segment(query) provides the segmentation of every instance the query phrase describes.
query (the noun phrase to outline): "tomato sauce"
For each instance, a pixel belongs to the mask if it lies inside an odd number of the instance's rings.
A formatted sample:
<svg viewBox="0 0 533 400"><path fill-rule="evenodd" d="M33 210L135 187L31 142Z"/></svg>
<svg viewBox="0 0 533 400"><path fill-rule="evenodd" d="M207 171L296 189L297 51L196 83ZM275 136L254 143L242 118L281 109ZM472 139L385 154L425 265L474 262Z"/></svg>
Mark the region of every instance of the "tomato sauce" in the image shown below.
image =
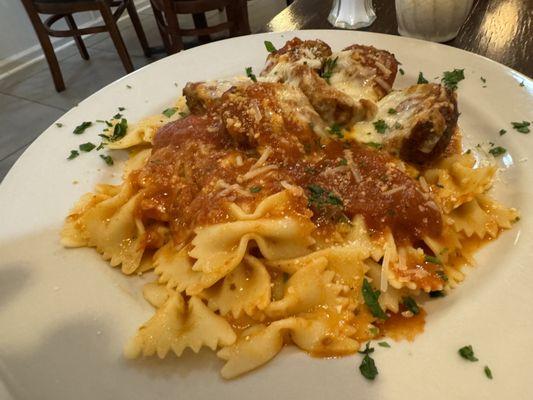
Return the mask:
<svg viewBox="0 0 533 400"><path fill-rule="evenodd" d="M308 104L281 84L258 84L227 91L220 106L201 116L192 115L164 126L156 134L152 156L146 166L132 175L132 179L144 190L139 212L146 224L156 221L169 222L173 236L178 243L186 241L196 227L230 220L226 206L233 201L250 213L265 197L290 187L302 189L293 193L288 213L312 218L319 231L329 231L340 222L349 222L355 215L362 215L371 231L380 232L389 227L397 241L414 243L424 235L439 236L442 228L441 213L430 194L424 191L417 181L404 172L401 163L386 153L355 142L350 142L329 137L318 127L319 117L307 108ZM258 160L266 150L270 155L258 166ZM254 168L262 173L250 173Z"/></svg>

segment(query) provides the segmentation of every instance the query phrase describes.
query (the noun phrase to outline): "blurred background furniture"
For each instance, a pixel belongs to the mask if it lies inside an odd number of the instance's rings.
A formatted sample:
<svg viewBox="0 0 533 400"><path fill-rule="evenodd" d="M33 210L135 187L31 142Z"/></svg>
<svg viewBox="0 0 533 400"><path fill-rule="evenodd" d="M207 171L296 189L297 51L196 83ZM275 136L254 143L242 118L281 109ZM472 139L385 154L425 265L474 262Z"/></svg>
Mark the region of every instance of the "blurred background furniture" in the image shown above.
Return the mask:
<svg viewBox="0 0 533 400"><path fill-rule="evenodd" d="M510 67L528 76L533 78L533 0L475 0L469 16L458 33L457 37L446 44L484 56ZM295 0L289 7L282 11L263 27L260 31L269 32L276 32L306 29L335 29L327 20L330 11L334 0ZM370 27L359 29L365 31L398 35L398 27L396 15L395 4L394 0L372 0L378 18Z"/></svg>
<svg viewBox="0 0 533 400"><path fill-rule="evenodd" d="M109 32L120 58L127 73L132 72L134 68L128 52L116 23L124 11L127 10L145 55L150 57L150 50L134 4L132 0L21 0L24 6L39 40L50 69L54 82L55 87L58 92L65 90L64 80L49 36L60 37L73 37L82 58L88 61L89 55L82 39L82 35L104 32ZM72 14L86 11L100 11L104 25L78 29ZM62 19L66 21L68 29L60 30L55 29L51 26ZM52 15L43 22L38 14L47 14Z"/></svg>
<svg viewBox="0 0 533 400"><path fill-rule="evenodd" d="M246 0L151 0L152 8L163 43L168 54L172 54L184 49L182 36L198 36L202 44L211 40L211 35L217 33L227 31L231 37L250 34L250 28ZM208 26L205 13L213 10L223 10L226 14L226 21L217 24L213 26ZM180 14L192 14L195 27L191 29L185 29L180 27L177 16Z"/></svg>

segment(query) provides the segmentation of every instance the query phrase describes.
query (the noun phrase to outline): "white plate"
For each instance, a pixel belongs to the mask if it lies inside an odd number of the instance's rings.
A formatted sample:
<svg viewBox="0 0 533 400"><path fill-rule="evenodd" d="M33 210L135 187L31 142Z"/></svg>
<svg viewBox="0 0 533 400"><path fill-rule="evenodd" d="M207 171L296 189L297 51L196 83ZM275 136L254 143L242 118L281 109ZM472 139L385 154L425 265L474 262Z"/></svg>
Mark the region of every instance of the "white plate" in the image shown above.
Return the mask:
<svg viewBox="0 0 533 400"><path fill-rule="evenodd" d="M523 135L511 129L510 121L533 120L533 81L490 60L450 47L400 37L350 31L305 31L242 37L195 48L157 62L111 84L59 118L64 127L50 126L22 156L0 186L0 376L5 386L3 398L8 391L14 399L222 399L247 398L272 400L284 398L323 399L327 397L371 399L533 399L531 379L533 368L533 268L531 264L533 233L533 134ZM268 38L278 47L295 35L304 38L320 38L337 50L353 43L370 44L396 53L406 74L397 78L396 88L415 83L420 70L430 80L453 68L465 68L466 79L459 84L460 125L471 144L492 141L507 148L511 154L504 159L513 164L500 173L496 193L498 198L522 211L522 221L478 254L478 267L472 270L464 283L448 297L428 303L427 331L413 343L392 343L392 349L377 347L374 356L380 373L374 382L365 381L358 371L361 355L329 360L313 358L289 347L265 367L234 381L223 381L217 373L223 362L208 350L196 355L188 351L181 359L125 361L121 354L123 344L152 313L151 307L141 298L139 279L125 277L105 264L93 249L64 250L59 244L58 233L67 211L82 194L93 189L94 183L119 180L121 166L107 167L94 151L70 162L65 159L70 150L89 140L96 142L100 127L93 127L78 137L71 130L82 121L110 118L123 105L125 115L131 122L165 109L178 97L185 82L240 74L249 65L259 72L267 55L262 42ZM471 343L480 361L473 364L460 358L456 349ZM490 365L495 380L485 378L482 366ZM506 128L507 134L500 137L498 131ZM486 78L486 89L479 77Z"/></svg>

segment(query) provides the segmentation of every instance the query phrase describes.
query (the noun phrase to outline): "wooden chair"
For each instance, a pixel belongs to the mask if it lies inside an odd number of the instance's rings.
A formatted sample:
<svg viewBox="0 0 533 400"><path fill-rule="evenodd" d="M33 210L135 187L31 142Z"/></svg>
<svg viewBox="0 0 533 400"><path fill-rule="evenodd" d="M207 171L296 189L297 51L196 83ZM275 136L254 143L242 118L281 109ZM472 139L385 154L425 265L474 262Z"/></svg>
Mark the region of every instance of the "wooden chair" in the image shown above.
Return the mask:
<svg viewBox="0 0 533 400"><path fill-rule="evenodd" d="M54 50L49 36L60 37L73 37L82 58L88 61L89 55L82 39L82 35L103 32L109 33L127 73L133 72L134 68L116 22L123 12L127 10L145 55L150 57L150 51L143 28L132 0L21 0L24 6L40 42L51 72L56 90L60 92L65 89L65 85ZM84 11L99 11L103 19L104 25L78 29L72 14ZM57 30L52 28L52 24L64 18L69 30ZM40 19L39 14L52 14L44 22ZM111 7L115 8L114 12Z"/></svg>
<svg viewBox="0 0 533 400"><path fill-rule="evenodd" d="M195 36L199 37L201 42L205 42L210 41L210 35L219 32L228 31L230 37L250 34L250 28L248 18L247 4L246 0L151 0L152 9L166 50L168 54L172 54L184 49L182 36ZM227 21L213 26L208 26L205 11L218 10L226 10ZM195 29L184 29L179 26L177 14L192 14L195 26Z"/></svg>

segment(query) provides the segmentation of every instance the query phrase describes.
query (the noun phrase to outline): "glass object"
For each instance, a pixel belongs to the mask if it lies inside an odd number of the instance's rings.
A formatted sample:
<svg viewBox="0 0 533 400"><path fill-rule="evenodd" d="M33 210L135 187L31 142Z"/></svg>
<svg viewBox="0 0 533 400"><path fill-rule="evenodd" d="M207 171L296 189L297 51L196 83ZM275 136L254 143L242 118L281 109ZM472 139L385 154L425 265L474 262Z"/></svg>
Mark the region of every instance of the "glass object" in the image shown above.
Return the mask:
<svg viewBox="0 0 533 400"><path fill-rule="evenodd" d="M357 29L370 26L376 20L376 15L372 4L372 0L334 0L332 8L328 17L328 20L333 26L344 29Z"/></svg>
<svg viewBox="0 0 533 400"><path fill-rule="evenodd" d="M396 9L398 24L398 31L400 35L437 42L445 42L455 38L466 19L472 7L473 0L396 0Z"/></svg>

